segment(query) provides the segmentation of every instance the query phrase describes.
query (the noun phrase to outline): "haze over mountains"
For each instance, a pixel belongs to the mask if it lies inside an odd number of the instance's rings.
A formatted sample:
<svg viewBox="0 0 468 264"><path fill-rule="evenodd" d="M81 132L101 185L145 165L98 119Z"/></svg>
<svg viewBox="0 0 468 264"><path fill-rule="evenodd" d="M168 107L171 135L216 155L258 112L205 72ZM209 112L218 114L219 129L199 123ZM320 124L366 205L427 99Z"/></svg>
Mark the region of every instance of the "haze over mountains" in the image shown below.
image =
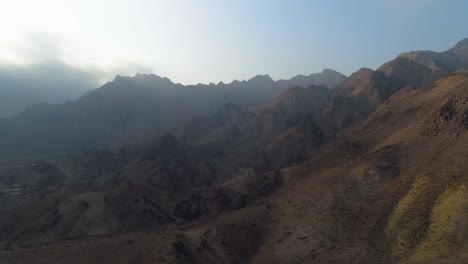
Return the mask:
<svg viewBox="0 0 468 264"><path fill-rule="evenodd" d="M331 70L316 74L275 81L266 75L258 75L248 81L205 85L183 86L155 75L117 76L114 80L72 102L55 105L33 105L18 115L0 121L0 242L4 249L0 253L0 261L7 263L134 263L462 263L468 262L468 120L468 38L445 52L416 51L402 54L375 70L363 68L347 77Z"/></svg>
<svg viewBox="0 0 468 264"><path fill-rule="evenodd" d="M83 94L86 90L94 88L96 84L95 76L92 76L87 72L60 64L51 63L49 64L41 64L29 67L15 66L5 66L0 64L0 118L10 117L21 112L27 107L33 104L44 103L65 103L63 102L74 100ZM55 75L51 76L52 71Z"/></svg>
<svg viewBox="0 0 468 264"><path fill-rule="evenodd" d="M2 84L0 91L0 118L10 117L21 112L30 105L43 103L56 104L75 100L92 90L98 82L98 75L94 76L89 72L61 64L51 63L38 65L31 67L0 67L0 80ZM162 83L156 75L145 75L139 74L134 77L137 85L153 86L159 89L169 89L176 90L168 93L172 96L189 96L185 93L199 93L192 96L206 96L211 97L224 96L226 101L232 101L238 103L256 103L270 98L282 90L292 85L307 86L313 84L325 85L328 87L333 88L343 80L345 76L331 70L326 69L321 73L312 74L308 76L299 75L287 80L274 81L268 76L257 76L248 81L235 81L229 84L222 83L206 85L189 85L185 88L196 87L184 93L183 86L172 83ZM199 89L205 86L211 86L210 89ZM50 72L56 72L56 76L50 76ZM253 94L245 94L249 89ZM253 87L258 89L251 89Z"/></svg>
<svg viewBox="0 0 468 264"><path fill-rule="evenodd" d="M231 103L243 105L268 101L289 87L300 85L307 86L315 84L334 88L345 79L344 75L331 70L325 70L321 73L313 74L306 76L300 75L287 80L281 80L275 81L267 75L258 75L247 81L234 81L228 84L221 83L206 85L195 85L185 86L173 83L168 79L153 75L145 75L139 74L133 77L124 77L118 76L112 81L72 102L57 105L43 104L30 106L22 113L4 122L6 124L0 128L0 155L24 154L37 152L81 150L101 145L106 148L116 149L130 145L138 145L181 126L192 117L202 117L213 113L225 103ZM34 123L35 131L28 129Z"/></svg>

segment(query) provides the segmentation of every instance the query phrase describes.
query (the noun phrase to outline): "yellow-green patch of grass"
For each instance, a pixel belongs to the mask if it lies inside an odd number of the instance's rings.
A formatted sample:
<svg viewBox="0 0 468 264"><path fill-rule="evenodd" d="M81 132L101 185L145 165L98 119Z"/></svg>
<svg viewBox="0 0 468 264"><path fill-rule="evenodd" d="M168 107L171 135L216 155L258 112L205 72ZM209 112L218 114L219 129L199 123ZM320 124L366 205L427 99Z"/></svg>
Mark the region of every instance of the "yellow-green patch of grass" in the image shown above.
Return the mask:
<svg viewBox="0 0 468 264"><path fill-rule="evenodd" d="M418 206L419 202L424 195L429 185L429 179L425 176L418 176L413 184L411 189L397 205L393 210L389 218L387 227L385 231L388 237L397 237L393 242L393 257L399 257L405 255L412 245L412 240L411 238L415 230L419 227L419 223L418 219L414 219L408 218L408 214L416 207Z"/></svg>
<svg viewBox="0 0 468 264"><path fill-rule="evenodd" d="M459 185L444 192L437 200L432 212L431 219L432 220L428 233L411 258L411 262L416 262L438 258L448 258L453 257L467 249L466 240L468 230L465 229L468 225L468 188L464 185Z"/></svg>

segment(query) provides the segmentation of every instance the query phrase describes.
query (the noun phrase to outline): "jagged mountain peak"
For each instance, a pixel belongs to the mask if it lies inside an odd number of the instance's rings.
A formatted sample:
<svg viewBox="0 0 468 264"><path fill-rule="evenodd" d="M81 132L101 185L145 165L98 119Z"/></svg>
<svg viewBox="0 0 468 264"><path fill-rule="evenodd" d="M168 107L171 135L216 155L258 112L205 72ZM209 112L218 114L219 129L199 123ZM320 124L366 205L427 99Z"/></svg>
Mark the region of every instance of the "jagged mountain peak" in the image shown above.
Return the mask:
<svg viewBox="0 0 468 264"><path fill-rule="evenodd" d="M169 78L160 76L155 74L146 74L138 73L133 76L128 76L116 75L116 76L112 82L131 81L144 82L153 83L155 84L163 82L167 84L174 84Z"/></svg>
<svg viewBox="0 0 468 264"><path fill-rule="evenodd" d="M129 79L131 77L127 76L123 76L119 74L117 74L114 79L113 82L115 82Z"/></svg>
<svg viewBox="0 0 468 264"><path fill-rule="evenodd" d="M463 48L468 49L468 38L465 38L461 40L453 47L456 48Z"/></svg>
<svg viewBox="0 0 468 264"><path fill-rule="evenodd" d="M324 68L321 73L324 74L337 75L346 76L341 73L332 69L326 68Z"/></svg>
<svg viewBox="0 0 468 264"><path fill-rule="evenodd" d="M352 74L359 73L372 73L375 71L371 69L366 67L361 67L359 70Z"/></svg>
<svg viewBox="0 0 468 264"><path fill-rule="evenodd" d="M257 75L248 80L248 82L263 82L270 83L275 81L267 74L263 74L265 75Z"/></svg>

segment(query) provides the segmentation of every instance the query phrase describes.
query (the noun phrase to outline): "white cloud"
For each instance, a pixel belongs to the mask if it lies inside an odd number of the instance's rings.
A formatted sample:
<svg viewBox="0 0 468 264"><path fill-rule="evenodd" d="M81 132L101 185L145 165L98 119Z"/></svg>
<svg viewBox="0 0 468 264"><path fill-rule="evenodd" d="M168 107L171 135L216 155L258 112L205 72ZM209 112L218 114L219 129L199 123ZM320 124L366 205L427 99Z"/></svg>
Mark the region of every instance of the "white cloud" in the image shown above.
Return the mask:
<svg viewBox="0 0 468 264"><path fill-rule="evenodd" d="M226 16L219 16L224 9L214 1L166 0L48 0L0 0L0 63L31 64L31 59L21 47L25 41L26 49L30 48L28 39L30 35L44 35L59 49L60 60L71 66L108 72L125 71L118 74L131 75L138 71L152 71L160 75L166 76L177 82L188 83L206 82L235 77L226 72L225 67L237 67L243 62L240 56L233 56L234 53L243 54L241 45L236 41L240 39L249 41L246 37L236 39L236 32L229 31L222 23ZM220 61L220 57L227 55L232 57L231 61ZM230 23L236 22L236 17L229 18ZM39 56L50 56L44 53Z"/></svg>
<svg viewBox="0 0 468 264"><path fill-rule="evenodd" d="M51 63L62 64L88 71L94 71L102 75L101 82L111 79L117 74L126 75L132 75L138 72L151 72L147 61L144 56L138 56L138 50L122 44L125 37L119 29L123 18L127 12L131 12L130 7L131 1L116 1L104 0L100 1L82 0L70 0L66 1L56 0L18 0L12 1L0 0L0 65L10 64L18 66L25 66L44 63ZM132 29L130 24L126 30Z"/></svg>
<svg viewBox="0 0 468 264"><path fill-rule="evenodd" d="M139 72L144 73L152 72L150 68L139 63L123 57L118 52L110 47L97 46L70 40L66 38L46 33L35 32L31 33L17 34L0 40L0 64L3 69L7 69L10 64L13 67L31 67L35 65L47 64L62 65L71 68L75 68L85 72L90 72L94 76L98 76L96 85L101 84L112 79L116 74L127 75L133 75Z"/></svg>
<svg viewBox="0 0 468 264"><path fill-rule="evenodd" d="M108 81L113 79L117 74L130 75L140 72L144 73L151 72L151 69L141 64L125 58L111 47L107 48L74 41L62 36L41 32L18 32L14 34L2 35L0 32L0 118L12 115L21 111L28 105L42 102L57 103L75 99L87 90L96 88Z"/></svg>

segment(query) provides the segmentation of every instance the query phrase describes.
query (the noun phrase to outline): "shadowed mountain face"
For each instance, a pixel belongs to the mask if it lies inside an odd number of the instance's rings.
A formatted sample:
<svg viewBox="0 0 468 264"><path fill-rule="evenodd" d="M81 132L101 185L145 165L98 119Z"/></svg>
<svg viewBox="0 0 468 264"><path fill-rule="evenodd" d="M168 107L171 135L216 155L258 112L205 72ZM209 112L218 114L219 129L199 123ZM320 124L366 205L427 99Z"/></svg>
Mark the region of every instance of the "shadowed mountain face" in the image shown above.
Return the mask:
<svg viewBox="0 0 468 264"><path fill-rule="evenodd" d="M320 85L290 86L265 76L257 76L248 81L214 85L185 87L154 75L120 77L74 102L53 106L48 105L36 106L14 118L0 121L0 145L4 154L15 152L24 156L5 155L0 161L0 246L0 262L25 263L148 263L399 263L468 263L468 164L468 74L462 71L465 40L445 53L420 52L439 56L432 64L402 55L374 71L363 68L346 79L335 90ZM311 77L299 76L292 79L298 84ZM204 94L202 106L194 97ZM259 89L252 93L245 92L254 87Z"/></svg>
<svg viewBox="0 0 468 264"><path fill-rule="evenodd" d="M322 73L295 77L290 80L273 81L268 75L263 76L259 75L247 81L235 81L229 84L185 86L172 83L169 79L159 77L155 75L138 75L132 78L119 76L112 82L108 83L73 102L60 105L49 105L45 104L31 106L21 114L0 123L0 155L25 154L34 154L48 152L74 151L95 148L119 149L129 145L139 145L145 143L163 133L172 131L194 116L205 116L213 113L221 106L226 103L245 104L260 103L271 99L282 91L294 85L303 84L307 85L316 84L336 87L345 77L339 73L325 69Z"/></svg>
<svg viewBox="0 0 468 264"><path fill-rule="evenodd" d="M307 88L293 87L285 91L270 102L264 104L241 107L230 104L224 106L210 117L194 119L178 133L181 139L193 145L209 145L220 153L234 165L241 161L238 166L249 164L249 166L261 169L271 169L278 166L285 166L297 163L316 152L321 145L333 136L321 112L322 107L326 104L331 92L328 88L321 86L311 86Z"/></svg>

